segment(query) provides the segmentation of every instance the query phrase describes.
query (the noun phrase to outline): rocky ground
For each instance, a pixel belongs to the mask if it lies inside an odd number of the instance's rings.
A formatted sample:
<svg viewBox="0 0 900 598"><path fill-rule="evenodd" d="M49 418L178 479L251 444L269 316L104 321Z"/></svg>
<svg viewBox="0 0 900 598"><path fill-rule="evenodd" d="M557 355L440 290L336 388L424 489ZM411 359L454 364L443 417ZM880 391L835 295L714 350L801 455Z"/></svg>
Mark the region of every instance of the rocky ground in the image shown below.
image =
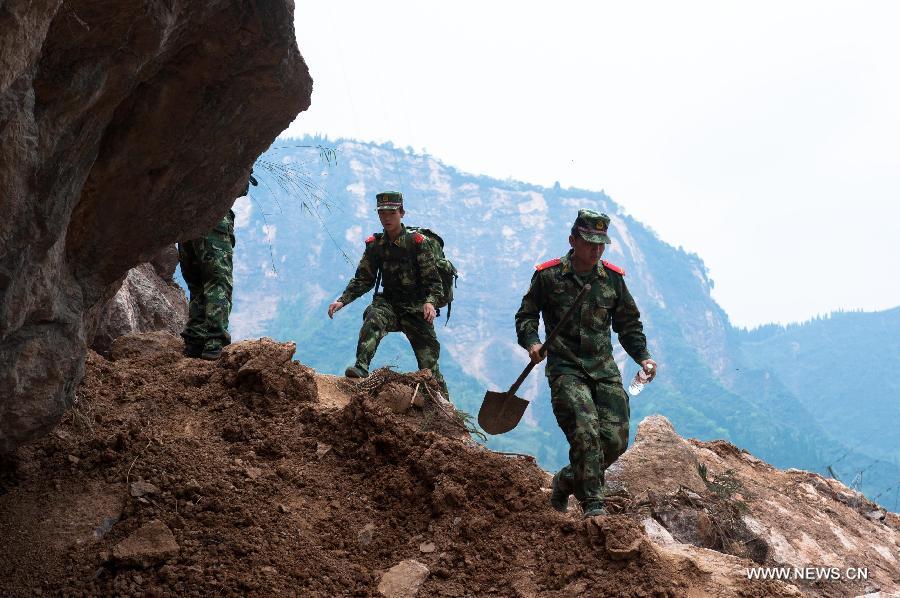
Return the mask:
<svg viewBox="0 0 900 598"><path fill-rule="evenodd" d="M528 458L493 453L474 443L450 406L440 401L426 372L404 376L384 369L361 383L318 374L291 359L295 347L265 339L232 344L218 363L182 358L178 339L160 332L119 338L107 358L91 353L76 404L50 436L22 447L2 465L0 480L0 595L226 595L370 596L687 596L856 595L900 590L900 526L897 519L838 484L804 472L780 472L726 443L685 442L662 417L644 421L637 441L611 472L610 515L582 521L574 505L566 515L552 511L547 502L549 476ZM868 581L784 582L747 580L747 567L780 564L869 566Z"/></svg>

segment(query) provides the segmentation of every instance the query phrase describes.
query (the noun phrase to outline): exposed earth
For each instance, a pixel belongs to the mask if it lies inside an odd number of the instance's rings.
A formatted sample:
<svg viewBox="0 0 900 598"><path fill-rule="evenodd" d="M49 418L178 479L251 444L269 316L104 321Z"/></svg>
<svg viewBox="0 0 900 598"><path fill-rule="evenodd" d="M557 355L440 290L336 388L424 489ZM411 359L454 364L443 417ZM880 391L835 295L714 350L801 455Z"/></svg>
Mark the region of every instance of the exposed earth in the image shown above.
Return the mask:
<svg viewBox="0 0 900 598"><path fill-rule="evenodd" d="M647 419L636 442L611 475L610 515L583 520L574 503L565 515L551 509L547 500L549 476L528 457L496 454L475 443L450 405L441 402L428 372L403 374L381 369L363 382L319 374L292 359L295 346L266 339L231 344L217 363L182 357L180 340L162 332L116 339L108 359L91 352L75 406L49 436L22 447L3 465L0 483L0 594L18 596L46 594L184 596L210 594L328 596L705 596L859 595L900 590L900 527L897 517L812 474L777 471L729 444L689 442L679 438L663 418ZM870 568L868 581L748 581L746 568L780 563L826 565L851 561ZM805 532L806 554L798 549L790 530ZM788 559L834 558L827 562L792 562Z"/></svg>

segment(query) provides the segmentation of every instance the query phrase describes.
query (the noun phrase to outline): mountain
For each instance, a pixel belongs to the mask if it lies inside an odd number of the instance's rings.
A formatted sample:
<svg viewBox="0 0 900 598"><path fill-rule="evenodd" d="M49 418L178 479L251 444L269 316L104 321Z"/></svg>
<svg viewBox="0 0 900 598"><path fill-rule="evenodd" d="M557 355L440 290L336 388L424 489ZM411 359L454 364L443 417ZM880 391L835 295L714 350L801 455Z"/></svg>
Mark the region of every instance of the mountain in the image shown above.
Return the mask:
<svg viewBox="0 0 900 598"><path fill-rule="evenodd" d="M354 271L368 234L381 230L374 209L374 194L385 189L403 190L407 211L405 223L433 228L446 240L446 251L461 273L450 320L440 319L437 332L443 348L441 364L456 407L475 415L486 389L507 389L528 361L516 343L512 320L536 263L566 253L569 228L579 208L591 208L610 214L613 243L603 257L626 270L626 281L641 310L651 350L660 365L660 376L631 404L633 424L650 414L664 414L682 435L702 439L724 439L749 450L778 466L820 471L852 448L852 439L831 436L785 381L765 364L750 362L741 346L748 336L731 326L725 313L710 296L711 281L700 257L667 244L603 192L540 186L462 173L432 157L392 146L311 137L277 142L255 163L260 185L236 202L238 244L235 256L235 302L231 328L235 338L269 336L298 343L297 359L321 372L339 374L352 362L362 313L371 296L363 297L329 320L325 308L341 292ZM538 368L518 392L533 403L515 431L486 441L495 450L533 454L549 470L567 461L567 445L552 415L543 368ZM416 369L412 353L402 335L392 334L382 343L372 367L389 365L403 371ZM900 478L900 467L891 466L883 473L884 479L864 478L861 488L870 494L880 492L888 480ZM615 355L626 380L637 368L620 348ZM871 460L851 449L843 462L861 466Z"/></svg>
<svg viewBox="0 0 900 598"><path fill-rule="evenodd" d="M853 449L853 454L830 465L833 472L847 483L867 479L892 481L897 490L898 475L890 476L900 462L900 435L896 432L900 419L900 381L894 373L900 369L900 307L876 313L840 312L799 324L786 326L770 325L739 333L742 361L752 367L764 369L780 380L808 411L818 425L841 444ZM894 505L895 497L882 496L886 504ZM887 492L890 484L880 491Z"/></svg>

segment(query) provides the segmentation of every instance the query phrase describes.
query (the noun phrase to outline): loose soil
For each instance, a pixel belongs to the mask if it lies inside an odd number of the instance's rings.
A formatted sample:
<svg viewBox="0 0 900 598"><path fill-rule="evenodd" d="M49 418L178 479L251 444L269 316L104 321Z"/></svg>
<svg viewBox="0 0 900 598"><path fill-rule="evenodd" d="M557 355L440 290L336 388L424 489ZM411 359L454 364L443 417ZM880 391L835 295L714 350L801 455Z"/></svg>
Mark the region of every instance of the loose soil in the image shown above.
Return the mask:
<svg viewBox="0 0 900 598"><path fill-rule="evenodd" d="M383 370L361 382L321 375L290 359L294 346L264 339L230 345L219 362L183 358L177 340L154 337L121 342L110 360L91 353L75 407L49 436L22 448L2 465L0 484L0 595L27 596L39 594L184 596L221 595L374 596L382 573L405 559L417 559L431 570L420 596L686 596L702 573L672 559L646 540L638 515L619 514L582 521L575 509L560 515L548 505L547 475L531 460L495 454L472 441L452 411L435 399L436 388L426 372L409 375ZM176 555L117 560L115 548L141 528L159 530L158 521L171 531L180 549ZM425 405L397 414L385 405L384 387L407 386L427 395ZM778 595L778 584L757 581L741 590L745 596Z"/></svg>

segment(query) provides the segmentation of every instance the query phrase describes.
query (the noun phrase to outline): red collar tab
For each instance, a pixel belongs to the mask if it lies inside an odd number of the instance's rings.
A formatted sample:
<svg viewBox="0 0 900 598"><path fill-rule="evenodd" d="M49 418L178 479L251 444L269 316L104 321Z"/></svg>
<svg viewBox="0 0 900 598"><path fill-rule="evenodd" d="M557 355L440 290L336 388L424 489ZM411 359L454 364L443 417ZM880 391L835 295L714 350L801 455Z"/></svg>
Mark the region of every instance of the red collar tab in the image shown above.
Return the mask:
<svg viewBox="0 0 900 598"><path fill-rule="evenodd" d="M556 258L537 265L535 267L537 271L541 271L545 269L559 265L561 262L561 258Z"/></svg>
<svg viewBox="0 0 900 598"><path fill-rule="evenodd" d="M420 244L424 241L425 238L423 234L418 233L414 233L413 235L413 239L415 243Z"/></svg>
<svg viewBox="0 0 900 598"><path fill-rule="evenodd" d="M366 244L373 242L375 239L376 238L374 234L372 235L370 235L365 241Z"/></svg>
<svg viewBox="0 0 900 598"><path fill-rule="evenodd" d="M625 272L623 268L608 262L605 260L601 260L602 263L606 268L623 276L625 276Z"/></svg>

